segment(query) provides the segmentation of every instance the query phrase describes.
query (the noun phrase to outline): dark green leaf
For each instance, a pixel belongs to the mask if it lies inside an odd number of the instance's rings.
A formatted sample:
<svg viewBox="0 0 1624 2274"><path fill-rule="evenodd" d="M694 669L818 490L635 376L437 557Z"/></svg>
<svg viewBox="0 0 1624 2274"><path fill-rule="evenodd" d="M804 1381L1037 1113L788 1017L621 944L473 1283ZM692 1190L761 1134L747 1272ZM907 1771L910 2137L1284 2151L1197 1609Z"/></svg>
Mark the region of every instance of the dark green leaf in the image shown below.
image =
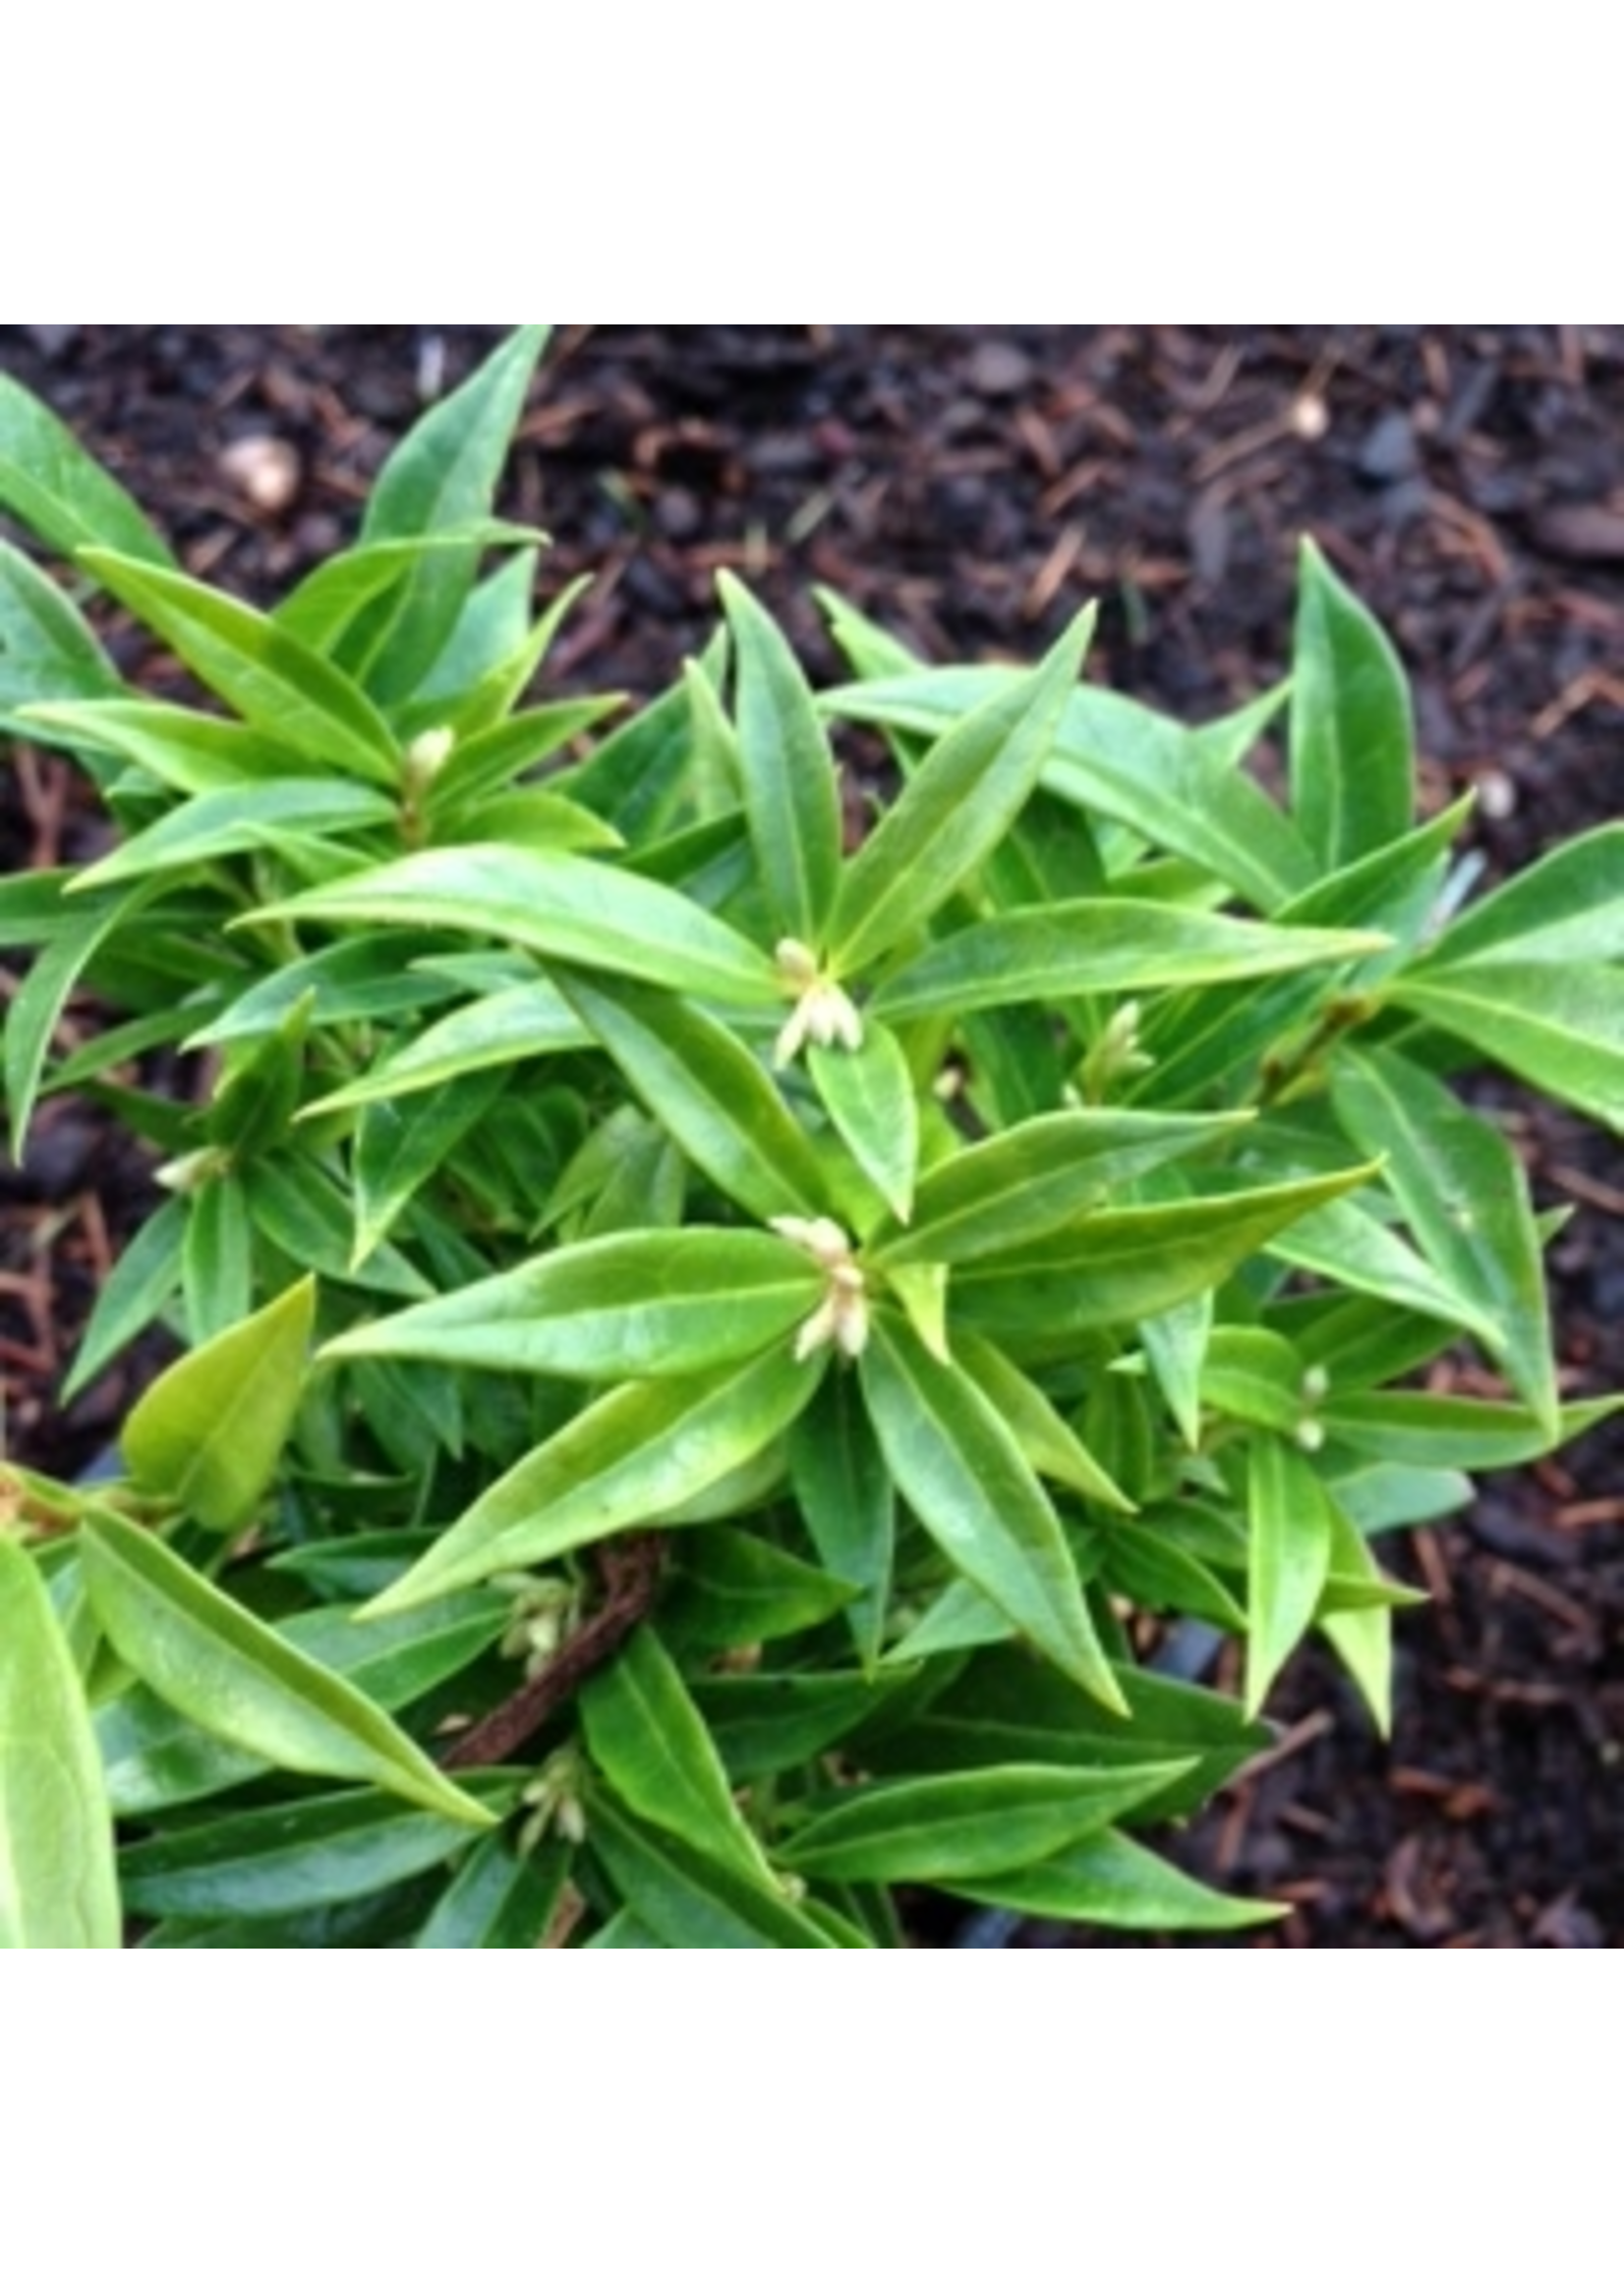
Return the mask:
<svg viewBox="0 0 1624 2274"><path fill-rule="evenodd" d="M1403 835L1411 825L1416 804L1410 698L1404 672L1383 630L1331 570L1312 541L1302 544L1292 674L1290 757L1294 817L1326 869L1337 869Z"/></svg>
<svg viewBox="0 0 1624 2274"><path fill-rule="evenodd" d="M1143 1933L1178 1932L1228 1933L1267 1923L1284 1915L1288 1905L1224 1896L1206 1888L1123 1834L1107 1830L1082 1840L1073 1847L1017 1870L980 1879L957 1878L949 1890L967 1901L1049 1917Z"/></svg>

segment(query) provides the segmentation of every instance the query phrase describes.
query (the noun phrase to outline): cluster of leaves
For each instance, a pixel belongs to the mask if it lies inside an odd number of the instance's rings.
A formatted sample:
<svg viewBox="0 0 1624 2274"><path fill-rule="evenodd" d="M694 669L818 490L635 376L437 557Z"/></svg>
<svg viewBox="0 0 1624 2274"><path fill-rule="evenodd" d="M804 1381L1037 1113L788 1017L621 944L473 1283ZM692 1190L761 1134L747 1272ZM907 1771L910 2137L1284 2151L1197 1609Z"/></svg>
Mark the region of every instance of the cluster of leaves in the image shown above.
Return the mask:
<svg viewBox="0 0 1624 2274"><path fill-rule="evenodd" d="M725 579L722 629L675 686L638 710L533 692L570 591L534 616L537 537L492 518L498 476L546 331L522 327L384 465L357 539L264 615L184 575L141 512L36 401L0 380L0 504L154 635L203 691L186 704L127 686L64 584L0 547L0 729L69 753L101 796L113 847L86 866L0 882L0 943L25 959L4 1025L4 1093L16 1148L41 1096L91 1098L163 1155L162 1197L103 1288L69 1391L155 1326L184 1347L126 1419L118 1474L98 1483L0 1470L0 1944L884 1947L902 1940L899 1889L1140 1929L1244 1925L1271 1911L1192 1884L1137 1837L1195 1808L1267 1739L1259 1716L1282 1662L1314 1628L1384 1718L1393 1586L1371 1539L1461 1505L1473 1471L1528 1460L1595 1417L1558 1396L1536 1215L1515 1149L1450 1083L1481 1058L1624 1125L1624 831L1599 831L1463 909L1454 808L1417 825L1407 692L1382 633L1307 549L1289 687L1194 731L1079 681L1086 616L1033 669L926 669L839 602L828 612L847 675L819 695L757 602ZM1169 1616L1243 1638L1238 1699L1140 1662ZM831 737L884 738L900 787L849 850ZM1492 1402L1398 1386L1463 1337L1505 1378ZM1244 763L1270 729L1289 757L1279 798Z"/></svg>

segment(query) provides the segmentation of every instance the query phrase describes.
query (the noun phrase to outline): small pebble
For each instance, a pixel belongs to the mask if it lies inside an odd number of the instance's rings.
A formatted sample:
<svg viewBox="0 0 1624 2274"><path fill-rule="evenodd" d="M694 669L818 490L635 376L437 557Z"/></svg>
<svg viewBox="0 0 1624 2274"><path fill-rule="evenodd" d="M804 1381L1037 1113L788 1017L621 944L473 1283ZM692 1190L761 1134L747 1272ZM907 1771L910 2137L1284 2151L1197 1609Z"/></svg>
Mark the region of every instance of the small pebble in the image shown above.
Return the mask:
<svg viewBox="0 0 1624 2274"><path fill-rule="evenodd" d="M1024 351L1011 343L994 340L979 343L966 359L965 376L971 388L981 395L994 398L1014 395L1027 389L1032 379L1032 363Z"/></svg>
<svg viewBox="0 0 1624 2274"><path fill-rule="evenodd" d="M218 463L221 474L255 509L273 515L286 509L298 492L302 478L302 467L298 452L287 440L268 435L248 435L230 443L221 451Z"/></svg>

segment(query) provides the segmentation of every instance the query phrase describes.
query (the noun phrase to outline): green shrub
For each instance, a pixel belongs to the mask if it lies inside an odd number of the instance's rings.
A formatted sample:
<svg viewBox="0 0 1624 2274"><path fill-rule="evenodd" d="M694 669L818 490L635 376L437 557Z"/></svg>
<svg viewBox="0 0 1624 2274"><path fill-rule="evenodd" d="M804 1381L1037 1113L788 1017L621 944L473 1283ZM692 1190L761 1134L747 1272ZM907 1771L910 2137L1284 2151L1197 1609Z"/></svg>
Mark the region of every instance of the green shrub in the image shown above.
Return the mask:
<svg viewBox="0 0 1624 2274"><path fill-rule="evenodd" d="M1193 730L1079 680L1086 616L1035 668L925 668L838 601L828 611L847 675L819 694L759 604L725 579L719 634L671 689L639 709L532 691L570 593L534 617L535 537L492 518L498 474L546 331L525 326L398 447L352 545L263 615L181 573L148 523L37 402L0 380L0 504L157 637L203 691L189 706L127 687L62 584L0 548L0 728L69 753L101 795L115 844L88 866L0 883L0 942L26 959L3 1037L13 1145L44 1094L91 1097L163 1153L162 1197L101 1290L68 1391L159 1325L184 1347L126 1418L119 1477L92 1486L6 1468L0 1545L0 1941L20 1945L892 1947L906 1889L1135 1929L1246 1926L1275 1909L1197 1887L1138 1837L1198 1807L1268 1736L1260 1716L1282 1663L1317 1631L1384 1722L1395 1587L1375 1559L1380 1533L1459 1508L1472 1472L1531 1460L1620 1401L1563 1405L1554 1370L1537 1216L1514 1146L1452 1083L1484 1059L1618 1128L1624 1121L1624 830L1599 830L1462 908L1455 807L1417 824L1408 696L1387 641L1311 548L1305 549L1290 686ZM1141 1665L1150 1617L1202 1620L1245 1643L1239 1698ZM862 845L845 849L833 741L884 737L899 787ZM1504 1378L1492 1403L1403 1385L1463 1338ZM148 1070L179 1048L213 1073L201 1106ZM1287 754L1283 798L1245 765L1269 731Z"/></svg>

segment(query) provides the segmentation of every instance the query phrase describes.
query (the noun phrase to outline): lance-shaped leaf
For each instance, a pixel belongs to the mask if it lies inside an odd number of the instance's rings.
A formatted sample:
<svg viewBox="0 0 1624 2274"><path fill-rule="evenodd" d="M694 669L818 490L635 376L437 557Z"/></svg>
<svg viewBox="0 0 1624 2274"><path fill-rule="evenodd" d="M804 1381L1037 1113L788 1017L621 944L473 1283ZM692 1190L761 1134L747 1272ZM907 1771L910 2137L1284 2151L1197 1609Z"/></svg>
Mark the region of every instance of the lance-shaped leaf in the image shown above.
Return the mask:
<svg viewBox="0 0 1624 2274"><path fill-rule="evenodd" d="M66 1637L34 1561L12 1537L0 1530L0 1949L119 1949L122 1939L111 1822L89 1714Z"/></svg>
<svg viewBox="0 0 1624 2274"><path fill-rule="evenodd" d="M1317 1623L1351 1676L1370 1714L1380 1737L1390 1736L1392 1700L1392 1613L1385 1603L1376 1603L1365 1607L1322 1610ZM1329 1499L1332 1518L1328 1582L1384 1582L1384 1577L1357 1524L1334 1495Z"/></svg>
<svg viewBox="0 0 1624 2274"><path fill-rule="evenodd" d="M136 912L147 889L141 886L86 896L83 906L69 901L66 919L52 925L52 935L13 997L4 1023L4 1078L13 1158L21 1162L51 1040L61 1014L89 962L113 933Z"/></svg>
<svg viewBox="0 0 1624 2274"><path fill-rule="evenodd" d="M839 1367L827 1374L819 1392L792 1427L788 1441L789 1468L800 1511L826 1571L860 1591L844 1612L865 1666L872 1666L879 1655L889 1599L896 1525L895 1487L852 1370Z"/></svg>
<svg viewBox="0 0 1624 2274"><path fill-rule="evenodd" d="M810 1255L771 1233L695 1225L672 1232L629 1231L573 1245L338 1337L321 1354L326 1358L389 1357L596 1379L695 1373L751 1357L774 1341L787 1341L823 1297L824 1275Z"/></svg>
<svg viewBox="0 0 1624 2274"><path fill-rule="evenodd" d="M1339 868L1406 833L1414 817L1415 791L1411 708L1406 678L1391 644L1375 620L1333 572L1312 541L1303 541L1292 666L1290 760L1294 817L1326 869Z"/></svg>
<svg viewBox="0 0 1624 2274"><path fill-rule="evenodd" d="M809 1913L724 1857L635 1814L606 1788L589 1798L588 1819L591 1846L623 1898L665 1947L675 1949L826 1949L838 1946Z"/></svg>
<svg viewBox="0 0 1624 2274"><path fill-rule="evenodd" d="M336 923L434 925L494 939L570 965L654 979L660 985L750 1007L778 1004L783 992L775 965L739 933L675 893L628 871L567 852L489 845L433 848L321 887L261 911L244 921L313 920Z"/></svg>
<svg viewBox="0 0 1624 2274"><path fill-rule="evenodd" d="M963 1330L956 1336L954 1348L957 1362L1004 1418L1035 1472L1118 1512L1131 1513L1133 1504L1034 1382L994 1344Z"/></svg>
<svg viewBox="0 0 1624 2274"><path fill-rule="evenodd" d="M68 740L59 730L37 731L48 724L31 707L28 720L18 716L27 707L63 703L94 710L82 699L117 694L122 682L84 619L64 594L16 548L0 540L0 716L14 731L36 732L39 739Z"/></svg>
<svg viewBox="0 0 1624 2274"><path fill-rule="evenodd" d="M393 1099L372 1102L363 1113L352 1150L356 1212L354 1261L360 1263L377 1248L415 1193L488 1114L506 1086L505 1070L494 1066L444 1083L431 1097L417 1097L405 1105Z"/></svg>
<svg viewBox="0 0 1624 2274"><path fill-rule="evenodd" d="M165 815L78 875L69 890L87 890L193 866L275 844L278 840L342 836L390 826L395 816L394 800L358 783L294 779L204 792Z"/></svg>
<svg viewBox="0 0 1624 2274"><path fill-rule="evenodd" d="M279 777L316 778L325 771L282 742L233 720L147 698L44 703L30 710L28 725L40 738L116 754L173 791L189 797L250 786Z"/></svg>
<svg viewBox="0 0 1624 2274"><path fill-rule="evenodd" d="M541 1947L563 1894L573 1859L573 1849L562 1839L550 1840L534 1851L523 1850L507 1836L494 1833L476 1842L459 1864L451 1882L415 1938L413 1948L531 1950Z"/></svg>
<svg viewBox="0 0 1624 2274"><path fill-rule="evenodd" d="M1289 1905L1226 1896L1205 1887L1119 1831L1105 1830L1034 1864L986 1878L955 1877L948 1891L977 1904L1015 1909L1034 1916L1092 1923L1126 1931L1228 1933L1267 1923L1284 1915Z"/></svg>
<svg viewBox="0 0 1624 2274"><path fill-rule="evenodd" d="M917 1678L917 1669L905 1668L836 1672L732 1674L696 1678L689 1687L732 1779L743 1784L800 1767L818 1757L880 1711Z"/></svg>
<svg viewBox="0 0 1624 2274"><path fill-rule="evenodd" d="M68 556L85 545L101 545L161 565L171 558L167 548L129 494L85 450L67 426L29 392L6 375L0 374L0 503L56 551Z"/></svg>
<svg viewBox="0 0 1624 2274"><path fill-rule="evenodd" d="M1075 1220L1120 1184L1127 1184L1153 1166L1232 1135L1249 1119L1247 1115L1163 1115L1104 1110L1075 1109L1039 1117L969 1146L932 1167L917 1187L914 1221L906 1230L880 1235L869 1252L888 1267L915 1261L957 1262L1036 1240Z"/></svg>
<svg viewBox="0 0 1624 2274"><path fill-rule="evenodd" d="M1118 899L1060 903L996 914L926 948L885 980L873 998L874 1013L894 1020L943 1015L956 1017L1001 1004L1061 1002L1093 994L1212 985L1323 962L1359 960L1387 945L1384 934L1255 923L1218 914Z"/></svg>
<svg viewBox="0 0 1624 2274"><path fill-rule="evenodd" d="M818 1215L824 1208L824 1180L810 1141L760 1062L726 1027L698 1008L656 989L567 974L558 980L566 1001L609 1053L650 1113L700 1171L749 1214L764 1220L777 1215Z"/></svg>
<svg viewBox="0 0 1624 2274"><path fill-rule="evenodd" d="M860 1366L863 1389L877 1434L898 1488L955 1567L1008 1615L1037 1648L1100 1702L1126 1713L1117 1679L1097 1635L1058 1518L1013 1432L985 1393L964 1372L934 1358L903 1322L878 1314Z"/></svg>
<svg viewBox="0 0 1624 2274"><path fill-rule="evenodd" d="M864 1020L862 1046L856 1051L814 1045L808 1052L809 1067L820 1099L849 1152L894 1215L904 1224L911 1214L919 1148L919 1115L912 1074L898 1039L875 1019Z"/></svg>
<svg viewBox="0 0 1624 2274"><path fill-rule="evenodd" d="M1162 850L1181 855L1228 884L1251 904L1271 913L1314 881L1313 858L1290 820L1247 774L1236 770L1211 728L1194 733L1105 688L1081 687L1070 695L1043 775L1043 787L1096 820L1100 815L1121 823ZM1011 682L1005 667L943 667L918 676L838 689L823 699L836 714L918 732L936 733ZM1243 715L1255 732L1257 706Z"/></svg>
<svg viewBox="0 0 1624 2274"><path fill-rule="evenodd" d="M1524 963L1495 956L1437 967L1426 963L1392 988L1393 1000L1474 1045L1477 1051L1624 1135L1624 969L1541 961Z"/></svg>
<svg viewBox="0 0 1624 2274"><path fill-rule="evenodd" d="M393 737L382 716L344 673L266 615L183 575L93 548L79 554L81 564L173 649L199 678L248 723L324 766L392 787L398 779L399 761Z"/></svg>
<svg viewBox="0 0 1624 2274"><path fill-rule="evenodd" d="M1413 1391L1368 1390L1329 1396L1317 1410L1331 1442L1372 1460L1421 1468L1490 1470L1527 1464L1624 1408L1624 1395L1582 1400L1560 1409L1553 1433L1548 1421L1525 1405Z"/></svg>
<svg viewBox="0 0 1624 2274"><path fill-rule="evenodd" d="M1459 963L1490 958L1523 963L1571 965L1613 962L1624 956L1624 822L1613 822L1557 847L1454 918L1415 970L1430 974Z"/></svg>
<svg viewBox="0 0 1624 2274"><path fill-rule="evenodd" d="M409 1572L359 1614L372 1617L422 1603L498 1571L537 1565L631 1527L681 1519L685 1506L775 1443L817 1389L821 1366L797 1361L787 1347L767 1352L745 1367L623 1384L596 1401L487 1489Z"/></svg>
<svg viewBox="0 0 1624 2274"><path fill-rule="evenodd" d="M433 1023L376 1068L304 1106L301 1120L402 1097L454 1082L471 1074L540 1056L588 1047L592 1038L550 981L537 980L465 1004Z"/></svg>
<svg viewBox="0 0 1624 2274"><path fill-rule="evenodd" d="M1079 1336L1095 1328L1135 1322L1220 1284L1248 1256L1292 1221L1367 1180L1374 1169L1363 1166L1340 1174L1152 1206L1100 1211L1043 1241L971 1259L955 1271L955 1314L1013 1351L1074 1352Z"/></svg>
<svg viewBox="0 0 1624 2274"><path fill-rule="evenodd" d="M776 1852L786 1868L836 1882L872 1880L931 1882L967 1875L993 1874L1036 1862L1105 1828L1187 1774L1189 1763L1174 1760L1140 1766L1073 1767L1023 1764L912 1778L886 1778L816 1804L814 1814Z"/></svg>
<svg viewBox="0 0 1624 2274"><path fill-rule="evenodd" d="M1077 677L1092 627L1092 610L1083 613L1034 671L1008 684L942 736L841 875L828 935L828 961L838 976L859 971L919 926L997 845L1036 785L1063 706Z"/></svg>
<svg viewBox="0 0 1624 2274"><path fill-rule="evenodd" d="M1428 1263L1397 1234L1355 1200L1329 1201L1306 1220L1275 1236L1269 1243L1269 1253L1301 1271L1452 1322L1479 1337L1491 1352L1503 1349L1503 1323L1466 1291Z"/></svg>
<svg viewBox="0 0 1624 2274"><path fill-rule="evenodd" d="M1555 1428L1557 1394L1540 1245L1524 1170L1508 1139L1486 1121L1461 1105L1436 1078L1393 1050L1370 1048L1344 1056L1332 1072L1332 1098L1338 1117L1356 1144L1385 1156L1383 1174L1425 1256L1467 1303L1493 1320L1492 1344L1516 1389Z"/></svg>
<svg viewBox="0 0 1624 2274"><path fill-rule="evenodd" d="M619 1652L581 1688L579 1706L586 1744L592 1763L632 1812L777 1893L774 1878L733 1798L727 1777L705 1724L670 1657L647 1624L635 1628Z"/></svg>
<svg viewBox="0 0 1624 2274"><path fill-rule="evenodd" d="M736 655L736 764L765 899L777 931L815 949L820 944L835 896L841 861L841 814L836 775L827 735L797 660L774 621L736 579L724 572L718 582Z"/></svg>
<svg viewBox="0 0 1624 2274"><path fill-rule="evenodd" d="M1252 1438L1248 1451L1247 1648L1244 1704L1248 1717L1258 1714L1277 1672L1314 1618L1330 1564L1335 1516L1324 1487L1303 1453L1273 1432L1261 1431Z"/></svg>
<svg viewBox="0 0 1624 2274"><path fill-rule="evenodd" d="M372 490L363 522L363 539L377 541L453 533L488 516L534 371L549 338L550 325L520 325L464 382L420 418L385 462ZM472 546L428 552L390 601L383 637L373 625L368 676L382 701L395 700L413 690L443 647L473 583L480 548Z"/></svg>
<svg viewBox="0 0 1624 2274"><path fill-rule="evenodd" d="M247 1523L270 1484L302 1393L315 1308L315 1283L307 1277L246 1319L175 1362L141 1397L127 1419L119 1442L133 1482L142 1493L173 1502L198 1522L225 1533Z"/></svg>
<svg viewBox="0 0 1624 2274"><path fill-rule="evenodd" d="M126 1901L139 1914L160 1918L265 1919L350 1901L417 1877L459 1853L476 1837L475 1821L429 1814L387 1794L344 1792L221 1815L204 1824L156 1835L130 1848L125 1867ZM504 1800L514 1792L514 1778L484 1779L493 1799ZM495 1820L482 1807L482 1822Z"/></svg>
<svg viewBox="0 0 1624 2274"><path fill-rule="evenodd" d="M276 1765L302 1774L375 1785L456 1822L486 1827L493 1821L487 1809L440 1772L384 1712L342 1676L319 1664L140 1527L104 1509L85 1519L83 1552L91 1607L119 1658L158 1695L204 1729Z"/></svg>

